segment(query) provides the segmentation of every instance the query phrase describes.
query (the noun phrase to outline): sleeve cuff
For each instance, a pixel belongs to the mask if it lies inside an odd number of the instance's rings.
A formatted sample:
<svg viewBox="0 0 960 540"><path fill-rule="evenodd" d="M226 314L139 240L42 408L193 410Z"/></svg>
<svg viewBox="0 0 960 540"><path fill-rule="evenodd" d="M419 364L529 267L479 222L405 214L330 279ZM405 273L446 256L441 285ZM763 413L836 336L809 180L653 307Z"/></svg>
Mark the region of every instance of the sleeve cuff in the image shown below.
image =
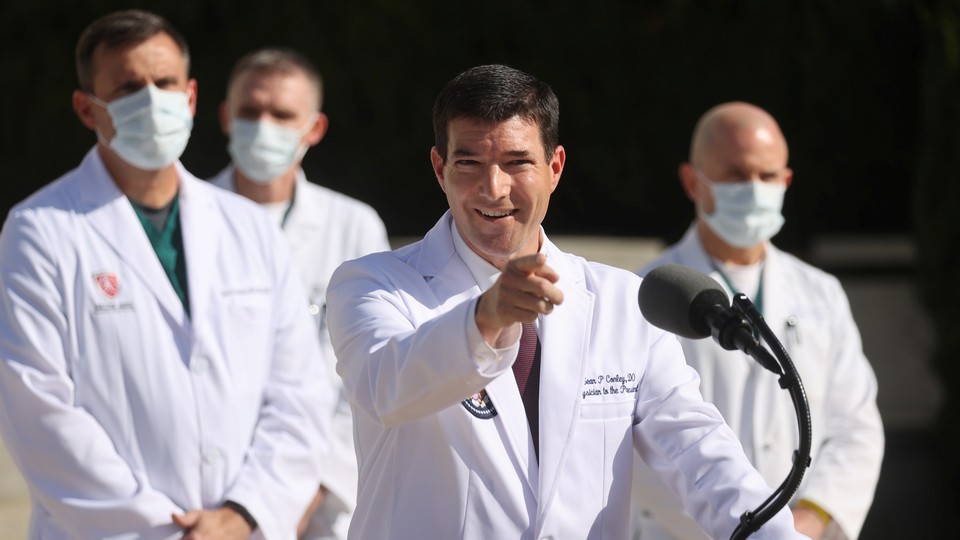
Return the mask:
<svg viewBox="0 0 960 540"><path fill-rule="evenodd" d="M483 339L476 322L476 307L480 297L476 297L471 303L467 311L466 331L468 347L476 361L479 372L487 376L495 376L504 370L503 363L511 363L515 358L519 349L520 338L509 347L497 349L491 346Z"/></svg>
<svg viewBox="0 0 960 540"><path fill-rule="evenodd" d="M221 505L225 508L229 508L239 514L249 526L252 532L257 530L258 526L257 522L244 506L231 500L227 500Z"/></svg>
<svg viewBox="0 0 960 540"><path fill-rule="evenodd" d="M819 505L807 499L801 499L796 503L796 508L803 508L811 510L821 519L824 524L829 523L832 519L831 515Z"/></svg>

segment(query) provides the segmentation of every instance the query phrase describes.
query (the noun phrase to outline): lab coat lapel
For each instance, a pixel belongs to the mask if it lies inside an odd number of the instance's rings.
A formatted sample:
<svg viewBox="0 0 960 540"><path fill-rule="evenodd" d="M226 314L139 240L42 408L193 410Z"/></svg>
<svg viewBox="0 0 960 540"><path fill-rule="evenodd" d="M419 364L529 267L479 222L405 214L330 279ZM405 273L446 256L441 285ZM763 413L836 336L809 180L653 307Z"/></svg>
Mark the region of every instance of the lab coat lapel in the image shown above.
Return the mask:
<svg viewBox="0 0 960 540"><path fill-rule="evenodd" d="M532 443L532 437L526 415L525 410L513 371L509 370L495 379L487 386L486 390L499 414L493 419L502 425L506 440L504 442L509 454L514 457L530 491L535 495L538 500L542 499L541 494L537 488L540 484L540 469L537 461ZM541 433L543 432L542 417L542 405L541 408ZM543 449L541 444L541 459ZM543 383L541 378L541 389Z"/></svg>
<svg viewBox="0 0 960 540"><path fill-rule="evenodd" d="M558 284L564 295L564 301L549 314L541 317L540 449L540 485L541 501L537 521L542 522L557 491L561 471L571 449L571 443L579 414L589 338L592 329L594 308L594 295L585 288L583 269L569 262L569 257L547 241L547 263L561 276Z"/></svg>
<svg viewBox="0 0 960 540"><path fill-rule="evenodd" d="M209 306L211 292L218 289L212 285L219 248L219 239L222 232L219 221L207 218L219 213L215 202L208 189L178 164L178 172L180 176L180 217L191 311L191 320L196 321L206 320L205 313Z"/></svg>
<svg viewBox="0 0 960 540"><path fill-rule="evenodd" d="M786 321L795 315L793 302L788 300L796 294L789 280L789 273L783 270L781 254L768 242L763 273L763 316L764 320L778 340L789 350L790 345L785 340ZM778 386L779 377L764 368L760 376L764 378L764 384L758 384L758 402L771 404L767 407L758 407L754 416L756 440L771 443L785 439L787 431L796 427L784 425L780 419L784 418L783 410L790 401L788 392ZM756 458L756 465L761 472L766 474L760 453ZM768 345L771 352L775 349Z"/></svg>
<svg viewBox="0 0 960 540"><path fill-rule="evenodd" d="M453 306L482 293L465 263L456 254L450 228L451 215L449 211L424 237L419 260L414 263L437 297L438 302ZM495 379L485 388L499 414L492 420L501 424L505 437L504 444L508 452L515 460L516 466L521 470L531 492L539 495L536 487L539 481L538 466L534 457L530 433L523 405L513 372L509 370Z"/></svg>
<svg viewBox="0 0 960 540"><path fill-rule="evenodd" d="M85 179L80 197L89 222L98 233L139 277L141 282L150 289L160 305L176 320L182 323L186 320L184 309L157 257L129 200L120 190L107 171L95 146L88 154L81 165L81 173ZM122 288L124 276L119 276ZM117 269L103 268L108 272Z"/></svg>
<svg viewBox="0 0 960 540"><path fill-rule="evenodd" d="M295 259L299 260L300 253L319 237L322 232L322 226L321 217L318 213L319 208L309 208L304 200L307 191L304 185L308 182L302 171L298 171L296 179L296 189L293 204L283 226L285 236L289 243L291 250L295 255Z"/></svg>

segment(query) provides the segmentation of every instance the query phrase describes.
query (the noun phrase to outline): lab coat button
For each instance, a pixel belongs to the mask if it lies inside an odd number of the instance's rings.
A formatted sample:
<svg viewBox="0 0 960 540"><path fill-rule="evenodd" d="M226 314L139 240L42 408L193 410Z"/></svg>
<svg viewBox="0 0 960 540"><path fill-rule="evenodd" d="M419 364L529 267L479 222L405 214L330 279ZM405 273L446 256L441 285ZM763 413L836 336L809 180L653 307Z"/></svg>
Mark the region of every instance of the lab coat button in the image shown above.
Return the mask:
<svg viewBox="0 0 960 540"><path fill-rule="evenodd" d="M209 368L209 360L204 357L200 357L191 362L191 369L194 374L200 375L206 372Z"/></svg>

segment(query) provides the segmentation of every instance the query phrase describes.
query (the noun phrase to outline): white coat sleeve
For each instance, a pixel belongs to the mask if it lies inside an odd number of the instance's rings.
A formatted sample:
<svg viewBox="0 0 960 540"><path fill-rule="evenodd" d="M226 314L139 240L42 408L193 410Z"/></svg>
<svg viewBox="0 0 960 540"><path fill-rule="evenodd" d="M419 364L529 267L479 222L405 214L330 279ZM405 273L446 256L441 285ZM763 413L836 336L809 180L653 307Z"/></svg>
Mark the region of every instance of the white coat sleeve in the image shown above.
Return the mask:
<svg viewBox="0 0 960 540"><path fill-rule="evenodd" d="M353 424L352 413L339 376L334 376L332 382L331 390L337 397L331 428L330 451L323 457L328 465L321 472L321 484L326 490L323 506L314 515L306 537L313 538L324 535L340 533L354 509L357 497L357 461L353 438ZM344 227L344 233L350 232L348 243L352 248L345 261L376 252L388 251L390 247L385 225L373 209L362 204L351 217L355 222L351 227ZM330 355L326 360L332 364L336 361L328 338L325 334L321 339L325 355ZM325 322L321 328L322 333L327 334L327 327ZM345 531L338 536L345 537Z"/></svg>
<svg viewBox="0 0 960 540"><path fill-rule="evenodd" d="M330 427L335 397L329 391L330 384L322 352L315 333L316 328L309 315L301 282L294 270L284 241L278 231L274 231L272 259L276 262L274 340L273 358L257 424L246 460L234 485L228 489L224 499L242 504L258 522L258 535L269 540L292 537L295 527L319 485L321 468L326 465L320 458L329 448Z"/></svg>
<svg viewBox="0 0 960 540"><path fill-rule="evenodd" d="M183 512L164 494L152 488L146 478L137 476L116 450L108 435L95 418L75 404L75 390L67 357L71 333L66 315L67 301L64 297L63 282L74 277L60 275L57 260L48 250L56 244L35 222L31 211L11 215L0 234L0 285L3 291L0 313L0 432L32 495L53 519L79 538L101 538L138 531L141 538L175 538L183 533L171 523L171 514Z"/></svg>
<svg viewBox="0 0 960 540"><path fill-rule="evenodd" d="M813 429L823 429L823 441L812 464L803 487L797 498L808 499L826 510L850 539L858 537L873 499L881 468L884 448L884 432L876 402L877 384L875 375L862 350L861 340L852 316L847 298L838 281L832 281L833 289L828 296L832 298L831 312L834 316L830 339L831 371L825 397L823 425L814 425Z"/></svg>
<svg viewBox="0 0 960 540"><path fill-rule="evenodd" d="M517 348L494 351L482 339L470 339L468 332L480 333L472 319L476 299L467 299L441 314L438 310L420 325L412 309L428 310L420 302L438 302L420 274L391 255L385 254L342 264L333 275L327 295L329 330L338 361L337 369L342 378L347 398L382 426L391 427L427 416L457 403L481 389L512 366Z"/></svg>
<svg viewBox="0 0 960 540"><path fill-rule="evenodd" d="M713 405L703 401L699 391L699 376L685 363L679 341L672 334L651 330L652 342L643 376L638 387L638 419L633 434L635 447L643 459L680 498L687 510L704 530L713 538L723 539L731 536L744 512L756 509L773 491L748 461L737 438ZM750 538L763 539L806 538L795 530L790 509L784 508Z"/></svg>

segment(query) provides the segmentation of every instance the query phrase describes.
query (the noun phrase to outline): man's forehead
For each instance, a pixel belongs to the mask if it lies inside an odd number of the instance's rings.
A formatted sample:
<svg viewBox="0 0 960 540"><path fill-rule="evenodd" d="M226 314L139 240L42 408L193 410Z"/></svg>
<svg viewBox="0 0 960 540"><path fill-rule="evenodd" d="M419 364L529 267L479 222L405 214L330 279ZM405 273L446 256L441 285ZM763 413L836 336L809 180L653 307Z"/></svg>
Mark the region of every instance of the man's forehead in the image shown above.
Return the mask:
<svg viewBox="0 0 960 540"><path fill-rule="evenodd" d="M239 75L230 88L230 97L244 101L254 99L268 97L272 100L289 101L301 101L308 105L315 99L315 91L311 86L305 74L297 71L277 71L251 70Z"/></svg>
<svg viewBox="0 0 960 540"><path fill-rule="evenodd" d="M105 43L98 44L92 57L92 64L95 75L104 75L114 78L137 74L144 66L163 75L180 76L186 76L187 66L182 51L172 37L164 33L159 33L143 40L110 47Z"/></svg>
<svg viewBox="0 0 960 540"><path fill-rule="evenodd" d="M518 143L540 144L540 134L538 124L534 121L524 119L518 115L502 121L493 121L470 117L462 116L451 119L447 125L447 131L450 138L465 139L486 139L491 137L508 138Z"/></svg>

